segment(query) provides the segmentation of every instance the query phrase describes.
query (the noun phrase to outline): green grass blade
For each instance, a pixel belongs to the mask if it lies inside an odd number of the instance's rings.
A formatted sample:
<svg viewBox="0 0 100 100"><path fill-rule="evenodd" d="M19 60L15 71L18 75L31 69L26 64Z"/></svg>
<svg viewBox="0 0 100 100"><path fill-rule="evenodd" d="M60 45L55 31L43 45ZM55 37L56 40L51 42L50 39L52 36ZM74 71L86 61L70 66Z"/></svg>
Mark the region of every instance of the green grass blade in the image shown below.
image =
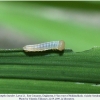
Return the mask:
<svg viewBox="0 0 100 100"><path fill-rule="evenodd" d="M51 80L64 81L83 82L96 83L100 83L100 64L99 66L100 60L100 50L99 48L95 48L93 49L81 52L72 52L74 51L69 52L69 50L65 50L64 52L55 51L39 52L33 52L35 53L27 52L28 53L20 52L5 52L0 53L0 55L3 55L0 58L0 77L7 78L19 78L30 79L47 80ZM18 56L16 56L17 55L18 53ZM14 55L15 53L15 56Z"/></svg>

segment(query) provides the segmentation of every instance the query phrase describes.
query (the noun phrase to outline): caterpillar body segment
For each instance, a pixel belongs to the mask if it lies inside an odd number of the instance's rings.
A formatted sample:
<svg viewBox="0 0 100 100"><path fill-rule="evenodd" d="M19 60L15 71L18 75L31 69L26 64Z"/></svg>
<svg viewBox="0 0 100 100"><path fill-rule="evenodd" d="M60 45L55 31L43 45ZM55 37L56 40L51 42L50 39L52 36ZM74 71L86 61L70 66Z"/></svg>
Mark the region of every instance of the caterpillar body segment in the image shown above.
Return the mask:
<svg viewBox="0 0 100 100"><path fill-rule="evenodd" d="M23 49L27 52L35 52L40 51L53 50L57 50L61 51L64 50L65 46L65 42L62 40L60 41L54 41L42 43L39 44L29 45L24 46Z"/></svg>

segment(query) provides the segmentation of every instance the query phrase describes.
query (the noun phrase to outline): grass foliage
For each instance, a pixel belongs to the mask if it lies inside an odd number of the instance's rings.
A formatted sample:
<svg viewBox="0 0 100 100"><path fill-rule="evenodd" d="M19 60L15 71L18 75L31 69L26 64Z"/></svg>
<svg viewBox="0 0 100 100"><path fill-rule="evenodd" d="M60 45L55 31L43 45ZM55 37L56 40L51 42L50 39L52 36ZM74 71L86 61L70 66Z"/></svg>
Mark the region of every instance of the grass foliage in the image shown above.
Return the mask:
<svg viewBox="0 0 100 100"><path fill-rule="evenodd" d="M61 52L57 51L52 51L52 50L44 52L28 52L26 53L22 50L18 51L16 50L12 51L14 50L1 50L0 53L0 70L1 86L6 86L4 85L8 84L4 89L4 91L3 88L0 88L2 91L1 93L5 93L9 91L9 93L99 93L100 91L100 87L96 86L93 86L93 84L99 84L100 82L99 77L100 79L100 65L99 67L100 59L100 48L96 47L98 48L93 48L90 50L85 51L81 52L73 52L72 50L66 49L67 50ZM81 83L85 83L83 84L76 84L77 82ZM6 87L10 89L6 91ZM17 86L19 87L16 91ZM25 89L23 88L28 87ZM2 79L3 77L4 79L4 80ZM23 86L20 85L24 84L23 85ZM11 86L11 87L8 86L12 85Z"/></svg>

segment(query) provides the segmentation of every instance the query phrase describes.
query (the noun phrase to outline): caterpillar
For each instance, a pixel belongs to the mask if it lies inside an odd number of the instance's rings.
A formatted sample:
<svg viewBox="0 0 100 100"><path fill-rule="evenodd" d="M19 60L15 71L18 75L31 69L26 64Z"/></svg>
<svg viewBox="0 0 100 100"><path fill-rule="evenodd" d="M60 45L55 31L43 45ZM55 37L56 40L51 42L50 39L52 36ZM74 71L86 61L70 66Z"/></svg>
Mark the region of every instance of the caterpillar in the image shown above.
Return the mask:
<svg viewBox="0 0 100 100"><path fill-rule="evenodd" d="M23 49L24 50L27 52L35 52L40 51L53 50L59 50L60 51L64 50L65 46L65 42L62 40L58 41L54 41L42 43L39 44L29 45L24 46Z"/></svg>

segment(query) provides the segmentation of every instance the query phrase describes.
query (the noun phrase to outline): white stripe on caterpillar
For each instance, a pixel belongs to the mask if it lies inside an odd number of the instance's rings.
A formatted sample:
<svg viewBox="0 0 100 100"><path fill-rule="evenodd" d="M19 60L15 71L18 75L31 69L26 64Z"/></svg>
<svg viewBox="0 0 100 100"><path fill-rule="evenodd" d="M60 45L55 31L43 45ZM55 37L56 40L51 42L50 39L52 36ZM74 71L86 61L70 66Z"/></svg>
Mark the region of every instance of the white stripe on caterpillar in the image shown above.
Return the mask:
<svg viewBox="0 0 100 100"><path fill-rule="evenodd" d="M39 44L29 45L24 46L23 49L27 52L33 52L40 51L53 50L57 50L61 51L64 50L65 46L65 42L62 40L60 41L54 41L42 43Z"/></svg>

